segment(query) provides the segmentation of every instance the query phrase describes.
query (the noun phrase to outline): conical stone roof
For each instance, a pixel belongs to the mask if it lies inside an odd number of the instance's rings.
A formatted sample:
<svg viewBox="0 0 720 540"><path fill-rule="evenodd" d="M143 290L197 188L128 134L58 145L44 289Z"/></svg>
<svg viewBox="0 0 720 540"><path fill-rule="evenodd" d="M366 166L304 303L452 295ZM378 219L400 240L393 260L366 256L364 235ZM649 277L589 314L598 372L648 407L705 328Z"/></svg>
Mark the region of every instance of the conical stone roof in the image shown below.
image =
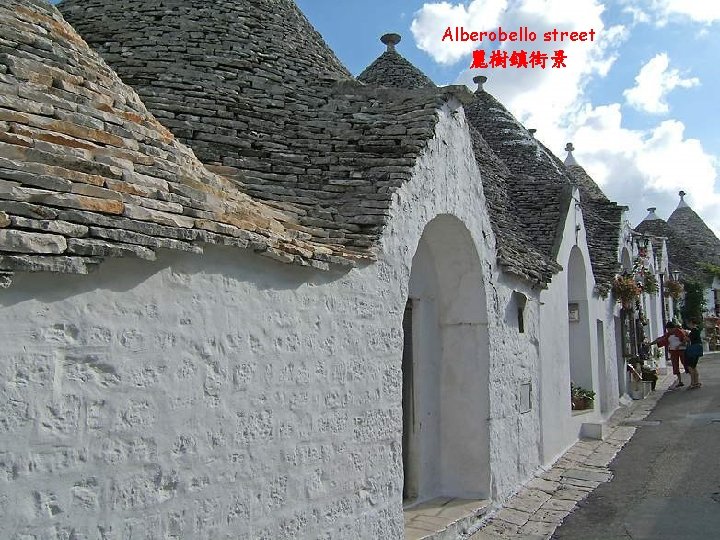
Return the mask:
<svg viewBox="0 0 720 540"><path fill-rule="evenodd" d="M617 248L623 208L609 201L591 178L573 159L569 169L526 128L498 101L482 88L486 77L475 77L479 86L473 102L465 107L468 120L480 133L495 153L507 166L510 173L505 190L518 220L527 236L535 247L546 256L555 258L561 241L565 219L571 203L573 186L578 185L587 233L588 244L597 292L604 296L608 292L617 269Z"/></svg>
<svg viewBox="0 0 720 540"><path fill-rule="evenodd" d="M562 163L534 138L506 108L483 88L486 77L476 77L479 87L475 93L473 102L465 106L468 121L482 136L497 156L508 168L510 175L506 186L506 190L518 220L522 224L534 246L547 256L554 259L561 239L562 227L570 204L572 191L571 182Z"/></svg>
<svg viewBox="0 0 720 540"><path fill-rule="evenodd" d="M534 282L545 285L561 268L555 261L540 251L533 241L526 228L521 222L508 190L512 176L508 168L496 155L476 128L470 125L470 133L477 164L481 174L481 179L491 224L495 235L498 262L504 270Z"/></svg>
<svg viewBox="0 0 720 540"><path fill-rule="evenodd" d="M684 237L676 233L668 224L665 220L655 217L655 219L645 219L636 226L635 230L640 233L666 239L668 255L669 272L680 271L682 280L704 280L705 276L698 266L698 253L686 242Z"/></svg>
<svg viewBox="0 0 720 540"><path fill-rule="evenodd" d="M708 274L701 269L701 263L711 263L720 266L720 240L693 209L684 201L685 191L680 192L681 199L680 203L667 220L667 228L675 236L681 239L690 249L692 256L684 255L682 261L670 250L671 261L678 266L683 266L683 278L688 279L695 279L705 283L708 279Z"/></svg>
<svg viewBox="0 0 720 540"><path fill-rule="evenodd" d="M496 241L498 263L504 270L535 283L546 284L561 267L537 249L518 220L516 211L513 209L506 189L510 172L505 164L498 158L477 129L470 124L470 133L477 164L481 172L481 180ZM381 37L381 42L387 46L387 50L358 76L358 80L369 85L407 89L426 88L435 88L435 84L420 70L395 51L401 37L397 34L386 34Z"/></svg>
<svg viewBox="0 0 720 540"><path fill-rule="evenodd" d="M594 180L576 160L572 154L574 147L572 143L568 143L565 149L568 153L564 163L568 173L574 183L579 189L584 221L587 231L587 238L597 290L603 295L607 294L620 267L618 260L618 248L621 231L623 211L627 208L610 201Z"/></svg>
<svg viewBox="0 0 720 540"><path fill-rule="evenodd" d="M139 98L78 35L54 7L41 0L0 0L0 140L0 271L50 271L83 273L106 257L131 255L152 260L158 247L201 253L203 242L244 247L282 261L327 268L329 261L340 262L343 251L306 242L309 236L298 231L289 216L256 201L238 190L233 183L207 170L194 155L149 113Z"/></svg>
<svg viewBox="0 0 720 540"><path fill-rule="evenodd" d="M243 191L293 215L303 230L319 241L363 253L376 244L389 213L393 191L411 176L415 160L434 133L437 108L445 102L447 91L427 88L415 90L413 95L400 95L396 89L368 87L354 80L291 0L226 0L215 2L196 0L65 0L60 8L81 34L138 93L151 112L198 156L210 170L233 179Z"/></svg>
<svg viewBox="0 0 720 540"><path fill-rule="evenodd" d="M396 46L402 38L397 34L386 34L381 37L381 41L387 46L387 50L371 64L358 76L358 80L366 84L389 87L410 89L417 88L432 88L436 86L424 73L396 51Z"/></svg>
<svg viewBox="0 0 720 540"><path fill-rule="evenodd" d="M224 158L232 157L253 162L260 170L264 147L273 144L283 148L282 134L291 118L317 103L319 91L318 82L353 78L291 0L228 0L208 2L204 0L65 0L58 6L66 19L81 35L141 97L148 108L181 140L192 147L205 164L228 165ZM254 133L252 137L237 137L241 133Z"/></svg>
<svg viewBox="0 0 720 540"><path fill-rule="evenodd" d="M668 218L667 225L689 245L701 255L707 257L708 262L718 261L720 258L720 240L695 211L683 201L680 201L684 204L679 205Z"/></svg>
<svg viewBox="0 0 720 540"><path fill-rule="evenodd" d="M610 201L597 184L582 166L581 167L572 154L574 147L572 143L567 143L565 149L568 153L564 163L567 170L571 177L579 188L583 196L583 200L590 200L608 202Z"/></svg>

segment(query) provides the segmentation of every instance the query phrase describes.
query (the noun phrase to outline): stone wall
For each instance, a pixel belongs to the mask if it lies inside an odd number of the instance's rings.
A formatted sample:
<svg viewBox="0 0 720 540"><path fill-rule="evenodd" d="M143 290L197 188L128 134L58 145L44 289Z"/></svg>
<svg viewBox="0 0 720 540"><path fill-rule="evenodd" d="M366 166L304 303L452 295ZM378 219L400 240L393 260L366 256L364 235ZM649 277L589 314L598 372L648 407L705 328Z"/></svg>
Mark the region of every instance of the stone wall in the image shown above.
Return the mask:
<svg viewBox="0 0 720 540"><path fill-rule="evenodd" d="M495 268L494 241L482 195L464 118L455 105L441 109L438 129L409 182L393 196L393 217L383 237L379 262L342 274L281 265L247 252L224 247L209 247L203 256L162 250L156 261L117 260L86 276L17 274L14 287L0 292L0 330L0 479L0 537L83 538L398 538L403 537L400 396L401 323L412 257L425 225L439 214L453 214L466 225L479 253L488 303L490 471L494 498L506 498L536 468L539 427L537 392L530 412L520 414L517 396L521 383L537 381L537 309L529 309L529 335L521 336L505 323L505 313L514 287L535 298L520 282L506 283ZM468 410L468 421L479 421Z"/></svg>
<svg viewBox="0 0 720 540"><path fill-rule="evenodd" d="M602 423L618 406L617 375L617 352L615 330L615 303L613 299L602 299L594 289L595 281L591 272L587 271L583 277L587 300L580 305L580 315L587 323L586 333L580 338L576 337L574 358L586 361L585 370L580 372L592 375L592 388L585 387L596 392L594 410L574 415L570 405L570 330L568 321L568 262L572 250L578 248L586 269L590 269L590 256L582 210L575 206L568 214L563 227L562 241L558 251L558 261L565 268L554 277L547 290L541 293L540 327L541 341L540 345L542 402L542 463L551 464L570 446L579 438L583 423ZM599 346L598 321L602 322L603 334ZM578 356L578 347L584 348L582 357ZM577 223L581 228L576 232ZM602 351L604 358L599 358Z"/></svg>

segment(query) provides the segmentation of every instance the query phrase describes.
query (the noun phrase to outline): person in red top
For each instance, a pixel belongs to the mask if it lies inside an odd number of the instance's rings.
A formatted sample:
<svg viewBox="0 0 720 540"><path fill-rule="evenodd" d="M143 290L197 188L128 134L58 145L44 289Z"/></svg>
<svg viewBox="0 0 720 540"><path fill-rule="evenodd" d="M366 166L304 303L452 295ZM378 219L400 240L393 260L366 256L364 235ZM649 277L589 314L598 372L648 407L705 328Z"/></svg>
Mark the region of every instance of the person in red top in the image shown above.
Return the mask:
<svg viewBox="0 0 720 540"><path fill-rule="evenodd" d="M665 329L665 333L651 343L667 347L668 353L672 364L673 374L677 376L677 381L674 387L679 387L684 386L681 375L680 364L683 359L683 349L680 348L687 340L686 334L674 323L670 321L666 323Z"/></svg>

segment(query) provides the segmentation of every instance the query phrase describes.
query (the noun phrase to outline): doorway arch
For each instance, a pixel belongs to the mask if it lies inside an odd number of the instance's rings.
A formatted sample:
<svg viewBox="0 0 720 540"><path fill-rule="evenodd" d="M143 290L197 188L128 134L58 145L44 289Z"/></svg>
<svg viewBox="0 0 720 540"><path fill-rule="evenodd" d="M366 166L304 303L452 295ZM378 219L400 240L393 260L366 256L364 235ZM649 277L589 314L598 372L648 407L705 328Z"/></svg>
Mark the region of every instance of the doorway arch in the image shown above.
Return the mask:
<svg viewBox="0 0 720 540"><path fill-rule="evenodd" d="M568 301L570 317L568 317L568 344L570 371L570 379L576 385L592 390L593 385L589 307L585 261L579 248L575 245L571 251L568 261L568 271L567 275L568 283Z"/></svg>
<svg viewBox="0 0 720 540"><path fill-rule="evenodd" d="M627 247L623 247L621 254L621 266L623 274L629 274L632 270L632 259L629 251Z"/></svg>
<svg viewBox="0 0 720 540"><path fill-rule="evenodd" d="M404 503L410 504L444 496L468 498L486 498L490 496L489 395L489 350L486 301L481 263L471 235L462 222L453 216L441 215L429 222L424 230L412 261L408 303L404 319L405 344L403 354L403 441Z"/></svg>

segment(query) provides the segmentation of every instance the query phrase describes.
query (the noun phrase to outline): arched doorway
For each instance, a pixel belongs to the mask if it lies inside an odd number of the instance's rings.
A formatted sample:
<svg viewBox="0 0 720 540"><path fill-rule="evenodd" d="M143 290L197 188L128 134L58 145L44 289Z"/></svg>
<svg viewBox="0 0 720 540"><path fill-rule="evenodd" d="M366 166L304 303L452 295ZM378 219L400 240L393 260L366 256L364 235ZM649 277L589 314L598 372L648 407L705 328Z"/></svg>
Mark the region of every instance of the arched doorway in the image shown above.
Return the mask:
<svg viewBox="0 0 720 540"><path fill-rule="evenodd" d="M621 254L621 260L622 272L625 274L629 274L632 270L632 261L631 257L630 252L627 247L623 247Z"/></svg>
<svg viewBox="0 0 720 540"><path fill-rule="evenodd" d="M623 397L628 391L628 378L626 366L626 357L630 355L631 345L630 324L630 318L626 310L622 310L619 314L615 316L615 331L616 351L618 390L618 395ZM632 271L632 260L630 252L627 247L623 247L621 253L621 270L623 274L630 274Z"/></svg>
<svg viewBox="0 0 720 540"><path fill-rule="evenodd" d="M660 313L659 302L660 300L659 291L656 293L648 293L648 300L649 308L646 314L649 321L646 337L651 341L659 336L661 332L660 324L658 324L658 320ZM656 277L655 271L653 266L649 266L649 273Z"/></svg>
<svg viewBox="0 0 720 540"><path fill-rule="evenodd" d="M486 498L490 496L489 445L489 355L486 301L480 260L469 232L457 218L445 215L433 219L426 227L413 257L408 299L404 320L405 343L402 362L403 374L403 443L404 503L410 504L444 496L470 498Z"/></svg>
<svg viewBox="0 0 720 540"><path fill-rule="evenodd" d="M570 376L572 383L587 389L593 389L590 330L589 306L587 289L585 261L579 248L576 246L571 251L567 265L569 318L568 316L569 333L568 350L569 350Z"/></svg>

